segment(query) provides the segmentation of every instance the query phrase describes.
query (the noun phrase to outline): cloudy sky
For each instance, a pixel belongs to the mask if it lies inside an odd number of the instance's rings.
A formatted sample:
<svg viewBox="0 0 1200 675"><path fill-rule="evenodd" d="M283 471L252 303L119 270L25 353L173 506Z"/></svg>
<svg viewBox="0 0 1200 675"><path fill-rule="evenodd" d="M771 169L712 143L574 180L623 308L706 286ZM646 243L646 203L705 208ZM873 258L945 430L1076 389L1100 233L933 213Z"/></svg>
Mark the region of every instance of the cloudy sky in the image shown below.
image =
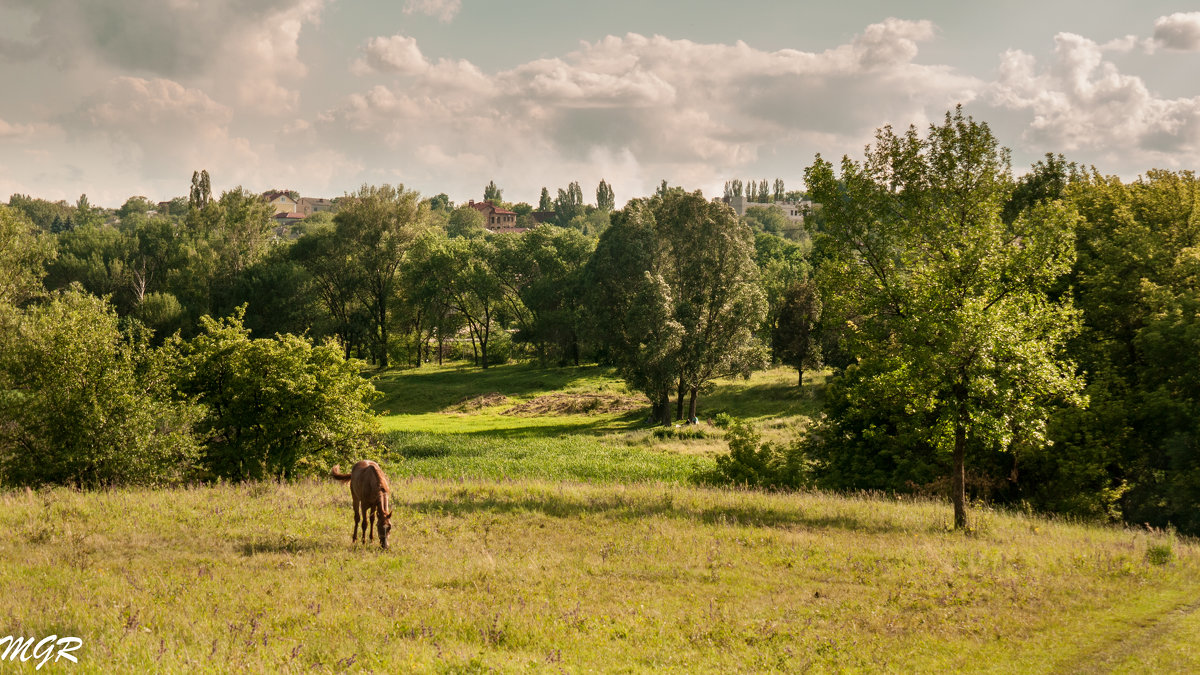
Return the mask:
<svg viewBox="0 0 1200 675"><path fill-rule="evenodd" d="M511 201L536 201L542 185L554 190L578 179L589 201L601 177L614 184L618 202L649 192L661 179L714 194L727 178L783 178L790 188L802 188L802 172L818 151L829 158L860 154L877 126L935 122L957 103L992 127L1020 170L1049 150L1130 179L1149 168L1200 168L1200 18L1194 3L1147 1L1114 5L1069 1L966 3L895 1L818 3L747 0L587 0L0 0L0 201L17 192L73 201L84 192L95 205L118 206L131 194L159 200L186 194L193 169L208 169L216 191L240 185L255 191L286 187L310 196L337 196L364 183L402 183L427 195L446 191L456 202L478 197L493 178Z"/></svg>

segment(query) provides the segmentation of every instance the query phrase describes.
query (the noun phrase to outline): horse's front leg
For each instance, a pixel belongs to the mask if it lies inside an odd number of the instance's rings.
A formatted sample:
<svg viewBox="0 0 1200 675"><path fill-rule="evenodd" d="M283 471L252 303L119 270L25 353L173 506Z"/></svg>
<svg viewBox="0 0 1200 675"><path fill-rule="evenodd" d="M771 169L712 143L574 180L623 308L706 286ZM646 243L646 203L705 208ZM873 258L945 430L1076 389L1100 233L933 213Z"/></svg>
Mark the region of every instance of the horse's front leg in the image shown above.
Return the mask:
<svg viewBox="0 0 1200 675"><path fill-rule="evenodd" d="M371 541L373 541L374 535L376 512L377 508L371 508L367 510L367 518L369 518L369 529L367 529L366 537Z"/></svg>

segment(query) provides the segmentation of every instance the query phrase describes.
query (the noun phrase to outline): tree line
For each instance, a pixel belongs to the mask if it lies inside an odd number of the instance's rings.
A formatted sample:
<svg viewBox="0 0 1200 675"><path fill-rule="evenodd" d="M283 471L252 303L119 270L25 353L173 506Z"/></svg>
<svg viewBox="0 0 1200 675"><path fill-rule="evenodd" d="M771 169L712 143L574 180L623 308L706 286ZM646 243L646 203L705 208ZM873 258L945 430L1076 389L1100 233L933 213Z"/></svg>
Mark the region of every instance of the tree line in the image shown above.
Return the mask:
<svg viewBox="0 0 1200 675"><path fill-rule="evenodd" d="M980 498L1067 513L1200 531L1200 382L1195 365L1200 322L1200 210L1194 173L1153 170L1129 183L1049 154L1020 177L988 127L958 110L927 131L881 129L861 162L845 157L837 167L819 156L806 171L807 194L787 193L781 182L729 183L726 192L812 200L804 230L782 232L759 213L740 218L723 202L667 184L617 210L611 185L600 183L595 206L585 205L578 182L542 195L536 210L554 217L522 234L489 234L472 207L454 206L444 194L425 199L402 186L367 186L340 199L338 213L310 217L294 240L271 231L269 206L239 187L212 198L201 175L182 213L156 214L128 202L119 216L15 195L3 210L0 270L8 345L59 345L47 336L73 312L91 312L113 361L125 364L133 381L159 372L161 411L163 433L188 428L199 464L212 476L288 474L315 452L307 439L365 438L369 424L332 414L327 430L293 429L297 450L271 447L267 433L212 421L235 370L216 369L220 341L248 345L244 363L270 374L272 359L348 373L356 357L381 368L463 357L485 367L518 357L550 365L599 361L613 365L632 387L647 394L654 423L695 418L712 380L783 362L803 372L827 367L823 418L788 445L763 443L748 425L736 424L714 478L769 487L805 486L948 494L955 505L955 525L968 526L968 501ZM11 417L34 388L58 375L21 375L38 357L7 349L0 388ZM31 448L41 412L28 412L0 435L0 451L10 460ZM507 203L493 181L483 196L532 223L533 206ZM344 398L366 408L371 391L346 384ZM179 444L165 436L144 446L147 457ZM23 475L18 462L4 467L9 483Z"/></svg>

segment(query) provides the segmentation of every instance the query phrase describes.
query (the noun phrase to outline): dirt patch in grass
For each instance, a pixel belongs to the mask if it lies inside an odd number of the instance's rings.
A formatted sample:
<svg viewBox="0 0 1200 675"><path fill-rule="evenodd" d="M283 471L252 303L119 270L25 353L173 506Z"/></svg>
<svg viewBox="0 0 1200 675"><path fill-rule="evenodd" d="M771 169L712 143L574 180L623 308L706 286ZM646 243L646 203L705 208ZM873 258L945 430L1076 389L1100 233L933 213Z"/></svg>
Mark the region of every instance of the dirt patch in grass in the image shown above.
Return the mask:
<svg viewBox="0 0 1200 675"><path fill-rule="evenodd" d="M466 398L460 401L449 408L444 412L452 412L463 413L476 412L483 408L507 404L511 400L507 396L498 392L492 392L490 393Z"/></svg>
<svg viewBox="0 0 1200 675"><path fill-rule="evenodd" d="M646 400L634 397L608 393L555 393L537 397L527 402L513 406L502 412L503 415L528 416L588 414L603 414L621 412L637 409L646 406Z"/></svg>

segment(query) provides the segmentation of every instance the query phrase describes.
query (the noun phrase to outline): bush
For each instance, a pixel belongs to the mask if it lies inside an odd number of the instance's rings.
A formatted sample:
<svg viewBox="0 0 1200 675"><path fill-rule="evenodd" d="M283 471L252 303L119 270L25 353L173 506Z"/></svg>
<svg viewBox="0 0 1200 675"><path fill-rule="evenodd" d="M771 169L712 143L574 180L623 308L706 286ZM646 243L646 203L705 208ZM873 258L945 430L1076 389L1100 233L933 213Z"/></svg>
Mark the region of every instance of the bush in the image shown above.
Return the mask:
<svg viewBox="0 0 1200 675"><path fill-rule="evenodd" d="M149 333L137 326L121 330L115 310L104 300L73 289L52 298L50 302L21 311L0 303L0 470L6 483L18 485L56 484L89 487L124 484L176 483L187 478L200 449L190 431L200 412L187 401L173 401L167 376L166 352L148 347Z"/></svg>
<svg viewBox="0 0 1200 675"><path fill-rule="evenodd" d="M697 482L775 489L789 488L794 489L807 485L809 468L798 443L784 446L768 442L761 442L761 437L751 424L745 421L732 419L726 432L730 454L716 457L716 467L708 472L696 476Z"/></svg>
<svg viewBox="0 0 1200 675"><path fill-rule="evenodd" d="M507 331L496 328L493 328L489 336L488 343L488 365L500 365L508 362L512 356L513 352L513 344L511 335Z"/></svg>
<svg viewBox="0 0 1200 675"><path fill-rule="evenodd" d="M208 477L234 479L289 478L299 473L324 473L332 463L347 461L368 442L378 423L369 404L380 395L360 374L362 363L344 359L341 347L332 342L315 345L307 338L293 335L278 335L270 339L249 339L249 331L242 326L240 309L235 316L218 321L206 316L201 319L202 333L187 344L174 340L180 355L174 373L180 392L203 404L206 413L198 425L205 443L203 462Z"/></svg>

